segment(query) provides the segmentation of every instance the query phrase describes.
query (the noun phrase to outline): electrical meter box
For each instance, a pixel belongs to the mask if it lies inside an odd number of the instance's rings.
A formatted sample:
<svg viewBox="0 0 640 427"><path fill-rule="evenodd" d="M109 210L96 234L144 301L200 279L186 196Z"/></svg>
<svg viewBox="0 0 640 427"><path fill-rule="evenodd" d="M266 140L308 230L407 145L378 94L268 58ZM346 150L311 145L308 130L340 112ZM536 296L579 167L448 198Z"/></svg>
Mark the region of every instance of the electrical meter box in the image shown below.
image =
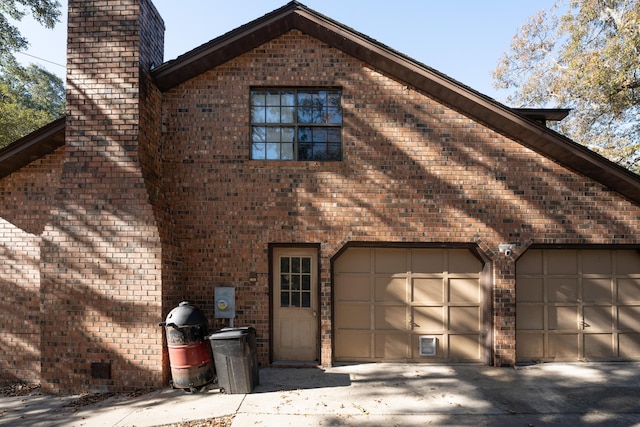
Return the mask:
<svg viewBox="0 0 640 427"><path fill-rule="evenodd" d="M216 287L214 296L215 300L215 318L235 319L235 287Z"/></svg>

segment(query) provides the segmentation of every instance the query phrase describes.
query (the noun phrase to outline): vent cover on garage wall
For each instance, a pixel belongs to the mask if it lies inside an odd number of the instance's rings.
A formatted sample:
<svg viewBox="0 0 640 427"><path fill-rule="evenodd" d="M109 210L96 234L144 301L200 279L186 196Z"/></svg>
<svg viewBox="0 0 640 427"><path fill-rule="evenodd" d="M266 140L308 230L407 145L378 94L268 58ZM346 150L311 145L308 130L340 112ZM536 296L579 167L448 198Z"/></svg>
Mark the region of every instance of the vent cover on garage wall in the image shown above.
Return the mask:
<svg viewBox="0 0 640 427"><path fill-rule="evenodd" d="M420 356L436 356L436 337L433 337L424 335L420 337Z"/></svg>
<svg viewBox="0 0 640 427"><path fill-rule="evenodd" d="M436 356L436 345L437 341L435 336L419 336L419 352L420 356Z"/></svg>

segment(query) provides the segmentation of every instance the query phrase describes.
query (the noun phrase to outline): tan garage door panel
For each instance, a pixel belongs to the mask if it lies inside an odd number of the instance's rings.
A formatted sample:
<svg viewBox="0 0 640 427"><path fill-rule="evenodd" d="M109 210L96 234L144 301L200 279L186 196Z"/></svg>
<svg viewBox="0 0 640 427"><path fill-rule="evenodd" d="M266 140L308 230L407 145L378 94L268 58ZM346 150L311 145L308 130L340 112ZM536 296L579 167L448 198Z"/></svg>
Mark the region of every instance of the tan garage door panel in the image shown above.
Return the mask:
<svg viewBox="0 0 640 427"><path fill-rule="evenodd" d="M518 361L630 360L640 358L640 255L637 250L592 250L534 249L526 252L517 262L516 275L516 349Z"/></svg>
<svg viewBox="0 0 640 427"><path fill-rule="evenodd" d="M640 357L640 333L621 333L619 336L619 340L620 356L624 358L636 358Z"/></svg>
<svg viewBox="0 0 640 427"><path fill-rule="evenodd" d="M483 291L480 282L481 262L467 249L367 248L349 248L334 263L334 287L335 355L336 361L414 361L418 362L455 361L481 362L484 356L485 316ZM420 356L420 336L435 337L436 352L434 356Z"/></svg>

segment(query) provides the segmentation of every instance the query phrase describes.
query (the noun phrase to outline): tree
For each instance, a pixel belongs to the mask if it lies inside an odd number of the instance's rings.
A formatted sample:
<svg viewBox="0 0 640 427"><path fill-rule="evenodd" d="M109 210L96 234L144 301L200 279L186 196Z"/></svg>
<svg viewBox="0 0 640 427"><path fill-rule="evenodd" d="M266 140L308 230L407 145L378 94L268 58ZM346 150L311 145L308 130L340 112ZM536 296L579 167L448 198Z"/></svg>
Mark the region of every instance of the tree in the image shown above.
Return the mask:
<svg viewBox="0 0 640 427"><path fill-rule="evenodd" d="M10 22L8 17L16 21L21 21L27 14L26 8L30 10L33 17L36 21L48 28L53 28L58 20L60 13L60 3L56 0L0 0L0 57L5 58L12 55L13 52L19 51L24 49L28 46L28 42L21 34L17 27Z"/></svg>
<svg viewBox="0 0 640 427"><path fill-rule="evenodd" d="M20 65L13 59L0 61L0 148L64 115L65 97L65 89L62 80L55 75L33 64L26 67Z"/></svg>
<svg viewBox="0 0 640 427"><path fill-rule="evenodd" d="M4 84L0 82L0 148L5 146L38 128L52 121L50 115L41 110L35 110L26 108L18 102L18 100L12 95Z"/></svg>
<svg viewBox="0 0 640 427"><path fill-rule="evenodd" d="M32 64L26 67L20 66L12 53L25 49L29 44L17 28L10 20L19 21L26 16L28 9L36 21L48 28L53 28L60 15L60 4L55 0L0 0L0 148L58 118L64 114L65 91L62 80L42 68Z"/></svg>
<svg viewBox="0 0 640 427"><path fill-rule="evenodd" d="M616 162L636 172L640 172L640 5L639 0L569 0L559 0L550 10L540 12L530 18L513 38L510 52L504 54L494 72L494 87L513 91L506 101L509 105L523 107L572 107L572 113L556 127L558 131Z"/></svg>

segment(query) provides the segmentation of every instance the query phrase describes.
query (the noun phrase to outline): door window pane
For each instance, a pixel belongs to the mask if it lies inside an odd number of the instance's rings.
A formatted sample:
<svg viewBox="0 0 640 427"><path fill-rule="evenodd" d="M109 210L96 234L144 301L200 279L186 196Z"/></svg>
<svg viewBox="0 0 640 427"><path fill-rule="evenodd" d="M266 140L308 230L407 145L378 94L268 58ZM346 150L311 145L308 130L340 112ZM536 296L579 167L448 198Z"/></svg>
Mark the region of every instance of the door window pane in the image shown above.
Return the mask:
<svg viewBox="0 0 640 427"><path fill-rule="evenodd" d="M305 257L306 258L302 258L302 273L304 273L309 274L311 271L311 258Z"/></svg>
<svg viewBox="0 0 640 427"><path fill-rule="evenodd" d="M280 282L281 306L286 307L311 308L311 292L312 270L311 257L280 257Z"/></svg>
<svg viewBox="0 0 640 427"><path fill-rule="evenodd" d="M290 286L289 275L283 275L285 274L281 275L281 290L286 291L290 290Z"/></svg>
<svg viewBox="0 0 640 427"><path fill-rule="evenodd" d="M292 292L294 293L291 293L291 306L294 307L300 307L300 293L296 292Z"/></svg>
<svg viewBox="0 0 640 427"><path fill-rule="evenodd" d="M284 273L289 272L289 264L290 266L289 258L287 257L282 257L281 260L281 272Z"/></svg>
<svg viewBox="0 0 640 427"><path fill-rule="evenodd" d="M288 307L290 306L289 297L289 293L285 292L281 293L281 307Z"/></svg>
<svg viewBox="0 0 640 427"><path fill-rule="evenodd" d="M302 295L302 307L306 308L310 308L310 293L308 292L303 292Z"/></svg>

